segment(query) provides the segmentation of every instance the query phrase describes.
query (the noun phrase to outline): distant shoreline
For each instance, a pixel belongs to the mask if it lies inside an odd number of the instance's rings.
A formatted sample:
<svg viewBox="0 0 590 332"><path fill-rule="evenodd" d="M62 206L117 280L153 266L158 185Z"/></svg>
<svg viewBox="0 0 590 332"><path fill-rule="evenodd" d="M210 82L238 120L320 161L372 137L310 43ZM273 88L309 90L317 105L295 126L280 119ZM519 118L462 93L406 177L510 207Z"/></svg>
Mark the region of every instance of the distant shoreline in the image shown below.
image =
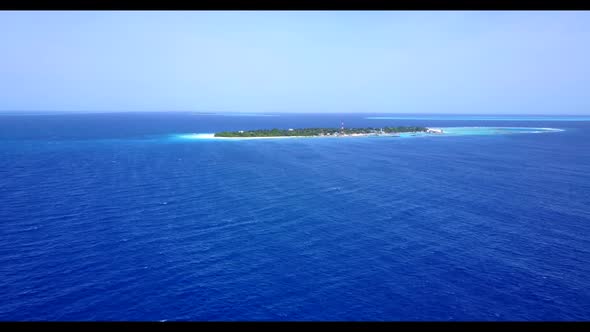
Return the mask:
<svg viewBox="0 0 590 332"><path fill-rule="evenodd" d="M224 131L215 133L213 137L226 138L258 138L271 137L275 138L284 137L353 137L376 136L397 136L403 133L416 134L420 133L435 134L442 134L444 130L437 128L432 128L412 126L387 127L375 128L370 127L366 128L344 128L343 123L341 128L322 128L272 129L245 130L233 131Z"/></svg>
<svg viewBox="0 0 590 332"><path fill-rule="evenodd" d="M245 140L268 139L280 139L303 138L334 138L332 139L341 138L369 137L399 137L398 134L366 135L358 135L326 136L328 135L322 136L265 136L243 137L223 137L217 136L213 133L203 133L199 134L192 134L182 135L186 138L207 139L230 140Z"/></svg>
<svg viewBox="0 0 590 332"><path fill-rule="evenodd" d="M361 133L354 134L332 135L313 135L301 136L297 135L285 136L234 136L230 137L224 136L216 136L216 133L198 133L181 135L185 138L196 139L208 139L231 140L241 140L264 139L278 139L301 138L342 138L365 137L400 137L400 134L419 135L440 135L444 133L442 129L438 128L425 128L428 130L421 132L413 132L391 133L381 133L377 134L373 133L359 134Z"/></svg>
<svg viewBox="0 0 590 332"><path fill-rule="evenodd" d="M215 133L201 133L181 134L176 136L184 139L209 140L223 140L227 141L250 140L278 139L301 138L330 138L379 137L398 137L402 138L415 136L420 137L447 136L482 135L498 135L513 134L562 132L566 130L557 128L521 127L496 127L473 126L469 127L447 127L439 128L427 127L428 130L441 129L442 133L436 134L425 132L419 132L417 133L411 132L384 134L377 135L373 134L339 135L309 136L265 136L223 137L215 136Z"/></svg>

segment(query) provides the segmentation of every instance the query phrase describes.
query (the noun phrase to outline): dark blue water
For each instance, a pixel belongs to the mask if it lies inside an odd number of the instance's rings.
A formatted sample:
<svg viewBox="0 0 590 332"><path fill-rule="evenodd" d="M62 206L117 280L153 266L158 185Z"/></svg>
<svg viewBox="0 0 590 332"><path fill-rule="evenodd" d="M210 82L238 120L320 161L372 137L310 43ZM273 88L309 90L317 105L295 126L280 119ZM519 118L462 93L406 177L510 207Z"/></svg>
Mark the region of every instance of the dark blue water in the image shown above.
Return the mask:
<svg viewBox="0 0 590 332"><path fill-rule="evenodd" d="M453 320L589 320L590 314L590 121L518 120L365 119L365 115L202 116L185 113L90 114L0 115L0 320ZM306 139L228 141L172 139L175 134L263 128L338 127L341 120L349 127L392 125L545 127L562 128L563 132L505 135L392 138Z"/></svg>

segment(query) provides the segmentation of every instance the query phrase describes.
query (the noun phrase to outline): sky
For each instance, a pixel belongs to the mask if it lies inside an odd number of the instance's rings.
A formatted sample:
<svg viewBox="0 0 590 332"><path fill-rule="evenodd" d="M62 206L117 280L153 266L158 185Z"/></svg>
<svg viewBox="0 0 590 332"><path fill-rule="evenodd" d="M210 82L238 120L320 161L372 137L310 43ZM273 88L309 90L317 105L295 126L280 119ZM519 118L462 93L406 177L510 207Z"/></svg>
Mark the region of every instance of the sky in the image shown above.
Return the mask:
<svg viewBox="0 0 590 332"><path fill-rule="evenodd" d="M0 111L168 111L261 112L323 112L517 114L590 114L590 11L572 11L304 11L1 11L0 16Z"/></svg>

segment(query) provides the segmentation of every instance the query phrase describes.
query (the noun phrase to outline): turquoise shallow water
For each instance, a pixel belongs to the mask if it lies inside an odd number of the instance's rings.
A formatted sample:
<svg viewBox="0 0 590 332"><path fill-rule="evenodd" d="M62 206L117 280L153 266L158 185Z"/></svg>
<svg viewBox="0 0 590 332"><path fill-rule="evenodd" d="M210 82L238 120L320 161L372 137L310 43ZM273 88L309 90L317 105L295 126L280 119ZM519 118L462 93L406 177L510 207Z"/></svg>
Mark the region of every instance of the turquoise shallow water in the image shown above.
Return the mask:
<svg viewBox="0 0 590 332"><path fill-rule="evenodd" d="M496 135L519 134L549 133L551 133L563 131L563 129L555 128L545 128L523 127L488 127L483 126L479 127L441 127L446 135L452 135L456 136L467 135Z"/></svg>

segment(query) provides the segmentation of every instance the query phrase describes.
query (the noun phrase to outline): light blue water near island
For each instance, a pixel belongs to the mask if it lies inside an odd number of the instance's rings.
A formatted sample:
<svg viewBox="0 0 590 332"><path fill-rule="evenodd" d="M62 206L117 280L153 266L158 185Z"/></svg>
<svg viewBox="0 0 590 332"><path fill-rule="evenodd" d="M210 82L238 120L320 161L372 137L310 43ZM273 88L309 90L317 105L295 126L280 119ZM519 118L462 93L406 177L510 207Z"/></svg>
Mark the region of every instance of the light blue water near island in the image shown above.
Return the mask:
<svg viewBox="0 0 590 332"><path fill-rule="evenodd" d="M580 119L462 119L421 117L368 119L366 114L231 116L192 113L0 114L0 321L181 320L344 320L349 321L494 320L590 320L590 122ZM311 138L252 140L193 139L189 134L267 128L336 127L343 121L347 127L414 125L445 128L447 135L323 139Z"/></svg>

